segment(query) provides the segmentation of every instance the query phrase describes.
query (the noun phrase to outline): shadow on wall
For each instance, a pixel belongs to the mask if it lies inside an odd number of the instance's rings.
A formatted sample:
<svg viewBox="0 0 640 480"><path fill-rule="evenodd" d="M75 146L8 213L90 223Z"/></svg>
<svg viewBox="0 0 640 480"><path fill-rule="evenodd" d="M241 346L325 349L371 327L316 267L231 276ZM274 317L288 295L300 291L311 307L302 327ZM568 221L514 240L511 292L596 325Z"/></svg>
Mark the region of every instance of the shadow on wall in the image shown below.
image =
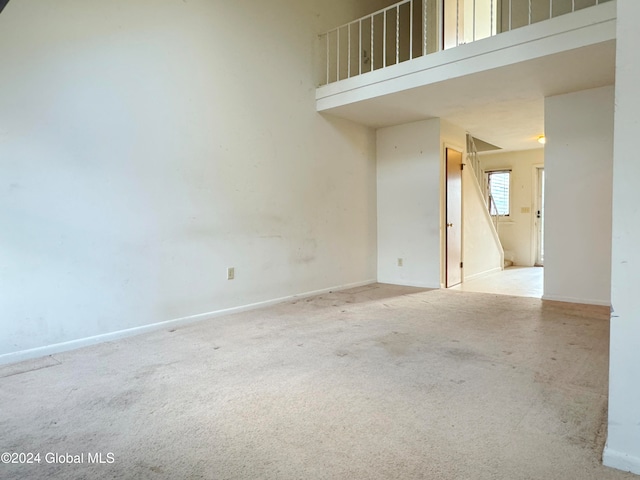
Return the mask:
<svg viewBox="0 0 640 480"><path fill-rule="evenodd" d="M9 0L0 0L0 14L5 7L8 4Z"/></svg>

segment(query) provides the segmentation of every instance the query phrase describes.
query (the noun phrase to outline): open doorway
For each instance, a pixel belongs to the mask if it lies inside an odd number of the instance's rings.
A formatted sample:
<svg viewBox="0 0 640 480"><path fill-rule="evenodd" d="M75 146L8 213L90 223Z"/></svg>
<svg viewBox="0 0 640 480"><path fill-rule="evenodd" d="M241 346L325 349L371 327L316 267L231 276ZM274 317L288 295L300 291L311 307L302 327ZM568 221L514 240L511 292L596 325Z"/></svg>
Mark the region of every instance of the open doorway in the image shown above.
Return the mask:
<svg viewBox="0 0 640 480"><path fill-rule="evenodd" d="M511 266L499 272L495 272L466 281L452 288L453 290L484 293L537 298L541 298L543 294L543 268L520 266Z"/></svg>
<svg viewBox="0 0 640 480"><path fill-rule="evenodd" d="M504 269L480 270L465 269L463 283L453 289L460 290L541 298L543 294L543 273L544 249L544 149L538 149L504 152L488 151L477 156L484 197L484 212L492 229L498 237L504 254ZM484 254L477 247L483 243L478 228L468 228L465 224L465 245L474 248L464 248L464 265L477 265ZM473 199L464 200L465 210L464 220L479 223L478 209L469 204Z"/></svg>

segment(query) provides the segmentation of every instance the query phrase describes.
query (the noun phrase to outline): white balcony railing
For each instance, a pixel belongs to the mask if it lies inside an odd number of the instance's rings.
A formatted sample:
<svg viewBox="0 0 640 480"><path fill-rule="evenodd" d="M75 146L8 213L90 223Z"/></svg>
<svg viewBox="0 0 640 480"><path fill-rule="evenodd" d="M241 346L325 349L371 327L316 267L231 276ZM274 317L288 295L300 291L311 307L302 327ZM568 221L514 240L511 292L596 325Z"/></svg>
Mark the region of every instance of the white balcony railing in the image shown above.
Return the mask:
<svg viewBox="0 0 640 480"><path fill-rule="evenodd" d="M324 72L320 75L319 84L324 85L391 66L444 49L454 47L606 2L612 0L403 0L395 4L333 29L319 36Z"/></svg>
<svg viewBox="0 0 640 480"><path fill-rule="evenodd" d="M326 84L382 68L427 54L427 0L404 0L394 5L383 9L344 25L340 26L320 35L320 41L325 61L326 73L320 83Z"/></svg>

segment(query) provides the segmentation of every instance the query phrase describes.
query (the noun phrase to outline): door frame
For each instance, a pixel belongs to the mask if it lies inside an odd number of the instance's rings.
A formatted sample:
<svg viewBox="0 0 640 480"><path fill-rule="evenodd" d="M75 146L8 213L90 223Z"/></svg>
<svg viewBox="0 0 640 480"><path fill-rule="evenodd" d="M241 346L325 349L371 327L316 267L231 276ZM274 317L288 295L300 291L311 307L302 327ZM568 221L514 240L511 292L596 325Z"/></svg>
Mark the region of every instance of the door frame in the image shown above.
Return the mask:
<svg viewBox="0 0 640 480"><path fill-rule="evenodd" d="M460 182L460 198L461 202L460 209L460 260L464 265L464 197L463 193L464 187L464 169L466 165L466 149L458 145L453 144L446 142L442 142L441 167L441 284L442 288L448 288L447 283L448 274L447 270L448 266L448 247L447 242L448 236L447 225L447 210L448 206L447 191L447 149L453 150L461 154L461 164L462 168ZM464 267L460 267L460 284L464 283Z"/></svg>
<svg viewBox="0 0 640 480"><path fill-rule="evenodd" d="M440 145L440 288L446 288L446 205L447 201L446 196L446 149L449 148L463 153L462 163L465 169L470 167L466 164L467 156L466 146L462 144L453 143L447 140L441 140ZM461 236L462 240L462 260L464 263L464 244L465 240L463 227ZM463 195L462 216L462 225L464 226L465 213L464 206L464 197ZM464 268L463 266L462 277L462 283L464 283ZM463 175L463 190L464 188L464 173Z"/></svg>
<svg viewBox="0 0 640 480"><path fill-rule="evenodd" d="M538 266L539 241L540 242L537 223L537 210L539 209L540 197L539 171L540 169L544 170L544 164L534 164L532 167L532 201L531 222L531 265Z"/></svg>

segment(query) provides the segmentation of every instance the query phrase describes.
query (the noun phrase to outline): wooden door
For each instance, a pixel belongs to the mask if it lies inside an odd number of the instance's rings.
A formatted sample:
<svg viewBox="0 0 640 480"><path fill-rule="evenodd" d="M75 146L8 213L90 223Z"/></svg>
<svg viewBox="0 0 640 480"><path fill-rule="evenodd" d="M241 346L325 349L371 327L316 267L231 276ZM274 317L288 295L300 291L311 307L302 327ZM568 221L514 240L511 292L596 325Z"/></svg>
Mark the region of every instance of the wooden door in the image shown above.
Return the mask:
<svg viewBox="0 0 640 480"><path fill-rule="evenodd" d="M446 150L446 288L450 287L461 283L462 279L462 153L448 148Z"/></svg>

